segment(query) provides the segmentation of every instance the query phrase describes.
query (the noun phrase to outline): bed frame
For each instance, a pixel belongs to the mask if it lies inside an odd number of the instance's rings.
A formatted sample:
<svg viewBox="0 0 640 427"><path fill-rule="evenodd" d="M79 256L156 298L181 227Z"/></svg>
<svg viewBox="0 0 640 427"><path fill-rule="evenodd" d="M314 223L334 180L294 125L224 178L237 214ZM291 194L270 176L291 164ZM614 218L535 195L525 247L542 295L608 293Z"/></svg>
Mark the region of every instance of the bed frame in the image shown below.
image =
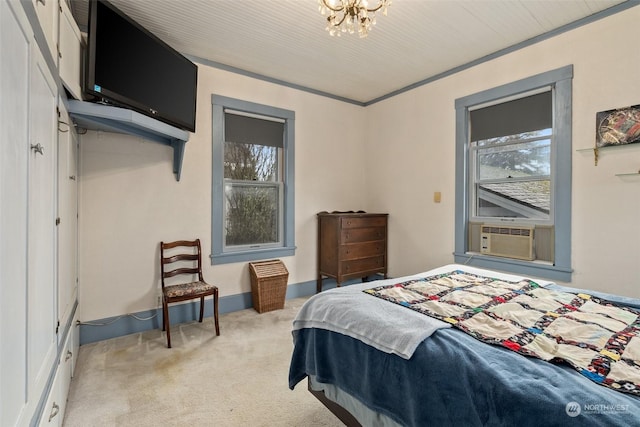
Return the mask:
<svg viewBox="0 0 640 427"><path fill-rule="evenodd" d="M348 427L363 427L352 414L344 408L337 403L331 400L327 397L323 391L317 391L312 389L311 384L311 380L307 377L308 387L308 391L315 397L341 421Z"/></svg>

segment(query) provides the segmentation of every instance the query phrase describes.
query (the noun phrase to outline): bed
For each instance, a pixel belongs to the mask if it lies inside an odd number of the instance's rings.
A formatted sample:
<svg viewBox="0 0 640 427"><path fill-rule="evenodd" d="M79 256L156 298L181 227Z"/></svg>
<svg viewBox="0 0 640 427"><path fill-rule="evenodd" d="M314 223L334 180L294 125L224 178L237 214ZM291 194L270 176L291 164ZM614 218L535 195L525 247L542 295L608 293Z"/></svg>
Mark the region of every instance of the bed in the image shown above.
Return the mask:
<svg viewBox="0 0 640 427"><path fill-rule="evenodd" d="M294 348L290 365L289 384L291 390L306 378L308 389L349 426L449 426L504 425L623 426L640 425L640 335L635 339L630 331L640 332L640 300L564 287L551 282L537 281L487 270L452 264L412 276L358 284L327 290L312 297L304 304L293 323ZM562 296L578 295L592 306L598 302L596 311L621 310L623 320L608 312L606 322L624 320L628 325L618 337L626 339L627 350L622 359L610 363L611 377L598 378L600 368L589 361L588 369L578 369L575 361L592 349L589 343L569 347L567 359L534 357L544 355L543 349L532 345L506 345L476 330L465 330L467 323L454 321L451 313L424 313L428 304L403 301L396 288L403 292L410 286L431 286L434 278L449 277L477 277L500 283L524 283L522 290L516 290L517 298L529 297L529 291ZM626 374L613 378L614 367L623 366ZM504 305L485 305L506 318L508 314L500 314ZM608 345L607 360L617 358ZM571 327L561 333L572 334L581 328ZM600 328L591 321L582 322L592 329ZM576 310L567 304L557 312Z"/></svg>

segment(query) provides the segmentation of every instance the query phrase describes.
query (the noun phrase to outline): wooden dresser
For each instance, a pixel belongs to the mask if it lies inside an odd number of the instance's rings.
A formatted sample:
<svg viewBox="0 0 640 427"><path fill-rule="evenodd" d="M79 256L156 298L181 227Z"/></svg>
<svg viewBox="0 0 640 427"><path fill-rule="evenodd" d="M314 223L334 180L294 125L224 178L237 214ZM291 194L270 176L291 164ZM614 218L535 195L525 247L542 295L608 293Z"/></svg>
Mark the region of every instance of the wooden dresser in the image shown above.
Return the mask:
<svg viewBox="0 0 640 427"><path fill-rule="evenodd" d="M334 278L339 286L343 281L356 278L366 278L367 276L380 273L387 277L387 224L388 214L356 212L321 212L317 214L318 220L318 263L317 292L322 291L322 281L324 277Z"/></svg>

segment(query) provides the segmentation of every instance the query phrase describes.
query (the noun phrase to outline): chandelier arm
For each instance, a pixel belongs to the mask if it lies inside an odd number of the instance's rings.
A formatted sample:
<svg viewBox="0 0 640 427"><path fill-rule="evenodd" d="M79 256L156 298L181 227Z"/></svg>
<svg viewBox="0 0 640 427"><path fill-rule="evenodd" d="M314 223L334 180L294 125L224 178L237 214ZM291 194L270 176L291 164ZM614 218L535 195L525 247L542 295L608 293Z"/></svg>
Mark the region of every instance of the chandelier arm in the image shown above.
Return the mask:
<svg viewBox="0 0 640 427"><path fill-rule="evenodd" d="M328 4L326 0L322 0L323 5L328 9L334 12L339 12L345 10L345 7L344 2L343 4L341 0L341 6L335 8Z"/></svg>
<svg viewBox="0 0 640 427"><path fill-rule="evenodd" d="M340 26L345 20L347 16L347 14L344 14L340 20L339 22L331 22L331 17L327 17L328 24L334 27L340 27Z"/></svg>
<svg viewBox="0 0 640 427"><path fill-rule="evenodd" d="M342 15L342 20L341 18L340 22L339 22L332 24L334 27L339 27L344 21L347 17L347 15L346 13ZM329 19L328 17L327 19Z"/></svg>
<svg viewBox="0 0 640 427"><path fill-rule="evenodd" d="M376 12L381 9L384 5L384 1L382 1L378 6L372 9L367 8L366 11L369 12Z"/></svg>

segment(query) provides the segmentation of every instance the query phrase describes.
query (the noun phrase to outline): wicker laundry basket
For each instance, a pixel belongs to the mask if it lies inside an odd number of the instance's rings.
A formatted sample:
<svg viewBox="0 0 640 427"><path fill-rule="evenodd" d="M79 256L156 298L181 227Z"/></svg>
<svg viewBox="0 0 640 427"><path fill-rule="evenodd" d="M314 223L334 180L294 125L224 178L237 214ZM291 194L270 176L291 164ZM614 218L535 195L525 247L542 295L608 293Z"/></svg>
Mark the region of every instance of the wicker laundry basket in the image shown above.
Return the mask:
<svg viewBox="0 0 640 427"><path fill-rule="evenodd" d="M282 261L278 260L267 260L269 261L250 262L249 266L251 277L251 284L253 305L254 309L260 313L276 310L284 308L284 305L289 273Z"/></svg>

